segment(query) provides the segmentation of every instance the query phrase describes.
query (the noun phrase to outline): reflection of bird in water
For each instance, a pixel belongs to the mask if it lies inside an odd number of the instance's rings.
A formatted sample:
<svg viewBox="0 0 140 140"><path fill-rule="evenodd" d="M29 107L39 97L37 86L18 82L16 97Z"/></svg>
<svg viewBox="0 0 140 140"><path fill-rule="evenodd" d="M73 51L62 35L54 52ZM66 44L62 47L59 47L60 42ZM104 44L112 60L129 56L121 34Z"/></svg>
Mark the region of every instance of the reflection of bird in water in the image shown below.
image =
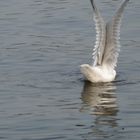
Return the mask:
<svg viewBox="0 0 140 140"><path fill-rule="evenodd" d="M81 95L83 103L84 103L80 111L86 111L86 110L90 111L90 114L93 115L94 119L94 121L91 127L92 129L92 135L95 134L93 135L97 137L104 136L102 137L107 136L107 137L112 136L115 132L116 134L116 130L118 127L117 120L117 116L118 108L116 102L117 102L116 93L115 95L116 85L115 87L114 83L106 83L94 84L87 81L86 81L82 92Z"/></svg>
<svg viewBox="0 0 140 140"><path fill-rule="evenodd" d="M120 7L117 11L113 17L109 22L105 23L98 9L95 4L94 0L91 0L92 7L94 12L94 18L96 29L96 41L95 46L93 51L93 55L94 63L90 66L89 64L85 64L81 65L81 71L86 79L94 83L101 82L109 82L114 80L116 76L116 73L115 68L117 64L117 60L119 53L120 45L119 41L120 35L120 29L121 21L123 14L124 9L126 5L129 0L124 0Z"/></svg>
<svg viewBox="0 0 140 140"><path fill-rule="evenodd" d="M86 110L90 111L90 114L92 114L96 116L96 121L99 123L101 120L101 118L104 119L104 122L109 123L109 122L113 123L112 118L112 117L117 115L118 109L118 107L116 103L117 102L116 93L115 95L116 85L115 87L114 83L102 83L94 84L87 81L85 81L85 84L83 90L81 94L82 98L82 100L84 104L81 110L81 111L85 111ZM105 121L106 119L104 118L107 118L107 122Z"/></svg>
<svg viewBox="0 0 140 140"><path fill-rule="evenodd" d="M97 115L115 115L117 111L116 98L115 93L115 89L116 89L115 85L112 84L114 83L106 83L94 84L86 81L86 84L85 82L84 88L82 92L82 98L83 102L90 106L90 109L94 112L91 112Z"/></svg>

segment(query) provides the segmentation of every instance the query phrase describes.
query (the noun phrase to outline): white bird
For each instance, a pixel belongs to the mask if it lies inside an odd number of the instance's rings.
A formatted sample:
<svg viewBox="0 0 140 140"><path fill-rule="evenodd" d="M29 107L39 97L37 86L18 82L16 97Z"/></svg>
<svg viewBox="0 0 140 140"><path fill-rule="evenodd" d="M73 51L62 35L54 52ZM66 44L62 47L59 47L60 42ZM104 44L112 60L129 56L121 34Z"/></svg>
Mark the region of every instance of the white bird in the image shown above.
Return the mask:
<svg viewBox="0 0 140 140"><path fill-rule="evenodd" d="M101 82L110 82L114 80L116 76L116 73L115 68L117 63L117 59L119 54L120 44L119 40L120 38L120 29L121 21L124 9L126 5L129 0L124 0L120 7L117 11L115 15L113 16L112 20L106 23L105 22L100 14L100 13L95 4L94 0L90 0L94 13L94 18L96 30L96 42L93 51L93 57L94 61L93 65L86 64L82 64L80 67L81 71L87 80L94 83Z"/></svg>

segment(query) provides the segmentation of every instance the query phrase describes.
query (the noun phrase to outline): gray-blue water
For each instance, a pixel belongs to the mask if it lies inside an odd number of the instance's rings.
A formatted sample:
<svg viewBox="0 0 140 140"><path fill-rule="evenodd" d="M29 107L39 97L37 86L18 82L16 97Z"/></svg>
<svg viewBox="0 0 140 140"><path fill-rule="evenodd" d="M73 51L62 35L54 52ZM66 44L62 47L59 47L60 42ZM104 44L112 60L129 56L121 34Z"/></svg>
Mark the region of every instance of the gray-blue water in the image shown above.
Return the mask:
<svg viewBox="0 0 140 140"><path fill-rule="evenodd" d="M3 140L89 140L140 140L140 39L140 0L131 0L126 8L121 29L121 50L117 70L118 75L115 83L99 84L92 84L84 81L79 69L79 65L85 63L91 63L91 56L95 38L94 22L92 20L92 9L89 0L0 0L0 139ZM108 19L111 17L122 0L96 0L97 5L105 18Z"/></svg>

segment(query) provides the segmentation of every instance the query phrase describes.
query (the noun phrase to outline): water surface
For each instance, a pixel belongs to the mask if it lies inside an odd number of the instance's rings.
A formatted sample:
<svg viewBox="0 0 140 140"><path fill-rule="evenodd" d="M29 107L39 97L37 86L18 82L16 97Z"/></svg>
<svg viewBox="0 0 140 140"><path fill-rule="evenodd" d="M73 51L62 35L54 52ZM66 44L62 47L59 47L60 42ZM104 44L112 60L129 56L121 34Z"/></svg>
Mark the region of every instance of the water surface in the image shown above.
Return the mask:
<svg viewBox="0 0 140 140"><path fill-rule="evenodd" d="M89 1L81 0L19 0L6 0L0 2L0 139L3 140L88 140L126 140L131 139L136 140L140 139L140 89L140 45L139 37L140 35L140 0L135 0L131 1L126 9L121 30L121 44L122 46L117 69L118 76L115 82L106 84L92 84L84 81L79 69L79 65L85 63L91 63L91 57L95 36L94 22L92 20L92 9ZM113 15L115 9L119 6L120 0L102 0L96 2L105 18L108 19Z"/></svg>

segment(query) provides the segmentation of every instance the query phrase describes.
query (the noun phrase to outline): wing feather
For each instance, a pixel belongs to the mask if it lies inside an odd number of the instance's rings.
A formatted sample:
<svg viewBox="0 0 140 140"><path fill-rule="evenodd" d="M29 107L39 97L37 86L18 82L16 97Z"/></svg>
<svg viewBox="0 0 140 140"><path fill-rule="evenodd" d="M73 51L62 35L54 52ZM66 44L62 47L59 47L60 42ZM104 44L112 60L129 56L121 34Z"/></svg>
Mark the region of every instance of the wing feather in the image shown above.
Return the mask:
<svg viewBox="0 0 140 140"><path fill-rule="evenodd" d="M120 31L121 21L123 14L124 9L126 5L129 0L124 0L124 1L121 5L119 9L118 9L116 13L110 22L108 22L106 26L107 38L105 50L104 52L103 63L104 64L109 65L113 70L115 66L116 67L118 55L119 55L120 45Z"/></svg>
<svg viewBox="0 0 140 140"><path fill-rule="evenodd" d="M94 0L90 0L91 2L92 7L94 12L94 19L95 23L96 35L96 40L95 45L93 50L93 54L91 55L93 55L94 63L93 65L95 66L97 65L101 65L101 63L103 55L105 43L106 30L105 27L106 25L103 19L100 14L100 13L95 4Z"/></svg>

